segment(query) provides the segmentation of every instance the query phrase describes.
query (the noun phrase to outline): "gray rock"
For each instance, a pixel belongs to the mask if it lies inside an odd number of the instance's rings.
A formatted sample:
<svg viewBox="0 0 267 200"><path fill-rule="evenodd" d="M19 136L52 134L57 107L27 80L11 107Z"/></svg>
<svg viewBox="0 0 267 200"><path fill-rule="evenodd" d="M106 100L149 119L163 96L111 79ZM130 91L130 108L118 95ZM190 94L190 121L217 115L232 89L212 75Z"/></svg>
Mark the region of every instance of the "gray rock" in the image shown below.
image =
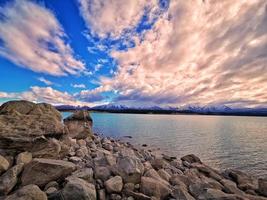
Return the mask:
<svg viewBox="0 0 267 200"><path fill-rule="evenodd" d="M8 169L9 165L9 164L8 160L4 159L6 158L0 155L0 175Z"/></svg>
<svg viewBox="0 0 267 200"><path fill-rule="evenodd" d="M153 169L149 169L148 171L144 173L145 178L146 177L148 177L158 180L158 181L163 183L167 185L169 184L169 183L160 177L160 176L157 172L157 171Z"/></svg>
<svg viewBox="0 0 267 200"><path fill-rule="evenodd" d="M57 188L53 187L49 187L46 191L45 189L45 192L48 196L52 194L57 192Z"/></svg>
<svg viewBox="0 0 267 200"><path fill-rule="evenodd" d="M235 195L231 194L227 194L219 190L208 188L208 189L203 192L203 193L199 195L197 199L202 200L238 200L243 199Z"/></svg>
<svg viewBox="0 0 267 200"><path fill-rule="evenodd" d="M60 157L59 155L62 149L61 146L60 141L54 138L49 138L51 139L44 139L44 142L39 145L35 145L33 149L31 150L32 152L33 157L38 158L49 158L56 159Z"/></svg>
<svg viewBox="0 0 267 200"><path fill-rule="evenodd" d="M163 199L167 198L171 193L171 189L165 184L155 179L148 177L142 177L141 180L141 192L148 196L153 196L158 198Z"/></svg>
<svg viewBox="0 0 267 200"><path fill-rule="evenodd" d="M122 199L121 195L117 194L111 194L110 197L111 200L121 200Z"/></svg>
<svg viewBox="0 0 267 200"><path fill-rule="evenodd" d="M132 183L140 183L141 177L144 172L144 167L139 159L132 157L118 157L117 162L112 169L113 173L117 175L120 175L125 183L131 182Z"/></svg>
<svg viewBox="0 0 267 200"><path fill-rule="evenodd" d="M108 180L111 175L111 172L109 168L107 167L95 167L95 172L94 170L95 174L95 179L100 179L104 181Z"/></svg>
<svg viewBox="0 0 267 200"><path fill-rule="evenodd" d="M259 193L264 196L267 197L267 179L265 178L266 179L261 178L258 180L259 188Z"/></svg>
<svg viewBox="0 0 267 200"><path fill-rule="evenodd" d="M202 163L200 159L196 156L194 154L191 154L187 155L181 158L182 161L185 161L189 163L196 163L194 162Z"/></svg>
<svg viewBox="0 0 267 200"><path fill-rule="evenodd" d="M121 177L120 176L117 176L113 177L109 179L106 181L105 182L105 186L108 193L117 193L121 192L121 191L123 187L123 182Z"/></svg>
<svg viewBox="0 0 267 200"><path fill-rule="evenodd" d="M171 175L163 169L161 169L157 171L159 172L158 173L160 177L166 181L168 181L168 183L171 177Z"/></svg>
<svg viewBox="0 0 267 200"><path fill-rule="evenodd" d="M135 198L133 199L140 200L152 200L152 198L142 193L132 191L126 190L124 192L127 196L131 196Z"/></svg>
<svg viewBox="0 0 267 200"><path fill-rule="evenodd" d="M94 183L94 176L93 169L91 168L82 168L84 169L80 169L72 173L72 175L82 179L90 183Z"/></svg>
<svg viewBox="0 0 267 200"><path fill-rule="evenodd" d="M231 194L243 195L245 193L237 187L236 183L230 180L226 179L222 179L221 181L220 179L220 183L224 186L224 191Z"/></svg>
<svg viewBox="0 0 267 200"><path fill-rule="evenodd" d="M27 164L31 162L32 160L32 153L28 152L23 152L19 154L18 155L16 159L16 163L18 164L22 163Z"/></svg>
<svg viewBox="0 0 267 200"><path fill-rule="evenodd" d="M64 200L96 200L96 192L95 187L93 184L89 183L82 179L74 177L67 179L67 183L63 189L62 194L64 198Z"/></svg>
<svg viewBox="0 0 267 200"><path fill-rule="evenodd" d="M172 191L172 196L176 198L178 200L195 200L195 198L189 194L189 193L186 188L185 186L185 188L183 187L175 186L173 190Z"/></svg>
<svg viewBox="0 0 267 200"><path fill-rule="evenodd" d="M60 160L48 159L33 159L31 163L30 163L26 166L24 172L23 170L21 181L22 181L22 185L35 184L41 187L46 185L48 182L57 180L62 179L71 174L76 168L74 164L70 162Z"/></svg>
<svg viewBox="0 0 267 200"><path fill-rule="evenodd" d="M22 172L24 164L22 163L19 164L14 166L4 173L0 178L0 196L3 195L7 195L13 188L17 183L18 179L18 175Z"/></svg>
<svg viewBox="0 0 267 200"><path fill-rule="evenodd" d="M168 164L164 159L157 158L153 160L151 160L151 164L153 167L153 168L157 170L165 168Z"/></svg>
<svg viewBox="0 0 267 200"><path fill-rule="evenodd" d="M5 200L47 200L47 195L42 191L40 189L37 185L29 185L25 186L16 191L15 193L9 196L7 196Z"/></svg>
<svg viewBox="0 0 267 200"><path fill-rule="evenodd" d="M64 123L68 129L69 131L69 135L71 138L80 139L87 139L85 138L90 137L93 135L92 130L92 125L93 121L91 117L90 116L88 111L77 111L70 116L64 119Z"/></svg>
<svg viewBox="0 0 267 200"><path fill-rule="evenodd" d="M106 194L105 189L99 189L101 190L97 190L97 194L99 194L97 196L99 200L106 200Z"/></svg>
<svg viewBox="0 0 267 200"><path fill-rule="evenodd" d="M53 187L59 189L59 185L56 181L52 181L47 184L46 185L44 188L45 192L48 188Z"/></svg>

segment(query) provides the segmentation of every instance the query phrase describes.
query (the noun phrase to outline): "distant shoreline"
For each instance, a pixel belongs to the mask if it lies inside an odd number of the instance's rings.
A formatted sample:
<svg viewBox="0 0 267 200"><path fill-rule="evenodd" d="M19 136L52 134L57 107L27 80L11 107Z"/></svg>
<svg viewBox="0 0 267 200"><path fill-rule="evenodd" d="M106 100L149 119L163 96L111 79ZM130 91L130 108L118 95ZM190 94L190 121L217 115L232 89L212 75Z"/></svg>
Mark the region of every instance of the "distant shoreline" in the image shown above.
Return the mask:
<svg viewBox="0 0 267 200"><path fill-rule="evenodd" d="M158 114L177 115L201 115L220 116L242 116L261 117L267 117L267 112L260 113L246 112L233 112L229 113L221 112L215 112L213 113L209 112L203 113L188 111L181 111L161 110L136 110L132 109L120 110L109 110L91 109L86 109L87 111L101 113L129 114L153 114L160 115ZM74 112L78 110L84 110L82 109L63 109L57 108L58 111L63 112Z"/></svg>

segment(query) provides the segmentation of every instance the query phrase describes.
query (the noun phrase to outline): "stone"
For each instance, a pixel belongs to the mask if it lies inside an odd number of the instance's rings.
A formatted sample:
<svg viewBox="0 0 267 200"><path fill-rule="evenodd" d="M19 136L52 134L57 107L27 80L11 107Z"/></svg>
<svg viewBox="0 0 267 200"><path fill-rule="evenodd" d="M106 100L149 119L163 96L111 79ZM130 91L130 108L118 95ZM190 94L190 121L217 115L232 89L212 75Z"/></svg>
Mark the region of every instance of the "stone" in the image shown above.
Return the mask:
<svg viewBox="0 0 267 200"><path fill-rule="evenodd" d="M57 189L59 189L59 185L56 181L53 181L49 182L49 183L45 185L44 190L46 191L48 188L53 187Z"/></svg>
<svg viewBox="0 0 267 200"><path fill-rule="evenodd" d="M122 199L120 195L118 194L111 194L110 197L111 200L121 200Z"/></svg>
<svg viewBox="0 0 267 200"><path fill-rule="evenodd" d="M90 116L88 111L80 110L82 111L77 111L68 117L64 119L64 123L66 127L67 127L69 132L69 136L72 138L79 139L85 139L93 135L92 130L92 125L93 121L91 117Z"/></svg>
<svg viewBox="0 0 267 200"><path fill-rule="evenodd" d="M243 172L236 170L227 170L228 175L237 183L238 188L245 191L248 190L257 190L258 188L258 181L247 174L246 174Z"/></svg>
<svg viewBox="0 0 267 200"><path fill-rule="evenodd" d="M129 157L125 156L127 157L119 157L118 156L116 165L113 166L112 170L115 175L120 175L125 183L140 183L141 177L144 172L144 167L139 159L138 159L134 157Z"/></svg>
<svg viewBox="0 0 267 200"><path fill-rule="evenodd" d="M28 152L23 152L19 154L18 155L16 159L16 163L19 164L21 163L26 164L30 163L32 160L32 153Z"/></svg>
<svg viewBox="0 0 267 200"><path fill-rule="evenodd" d="M171 177L171 175L163 169L161 169L157 171L159 172L158 173L160 177L166 181L168 181L168 183Z"/></svg>
<svg viewBox="0 0 267 200"><path fill-rule="evenodd" d="M102 147L106 150L111 151L113 150L113 146L112 145L108 143L104 143L103 145L102 143Z"/></svg>
<svg viewBox="0 0 267 200"><path fill-rule="evenodd" d="M90 183L94 183L94 176L93 169L91 168L82 168L84 169L80 169L72 173L73 176L80 178Z"/></svg>
<svg viewBox="0 0 267 200"><path fill-rule="evenodd" d="M220 182L224 187L224 191L227 193L233 194L242 195L245 193L237 187L236 183L230 180L226 179L221 179Z"/></svg>
<svg viewBox="0 0 267 200"><path fill-rule="evenodd" d="M123 188L125 190L134 191L135 187L135 184L131 183L126 183Z"/></svg>
<svg viewBox="0 0 267 200"><path fill-rule="evenodd" d="M177 186L176 185L172 191L172 196L179 200L195 200L195 198L189 194L189 193L186 188Z"/></svg>
<svg viewBox="0 0 267 200"><path fill-rule="evenodd" d="M43 139L47 142L44 142L39 145L35 145L32 149L31 151L34 158L49 158L56 159L60 157L59 155L62 149L61 150L61 145L59 141L58 140L54 138L49 138L51 139Z"/></svg>
<svg viewBox="0 0 267 200"><path fill-rule="evenodd" d="M67 183L63 189L62 191L62 195L64 199L65 200L95 200L97 199L96 194L96 190L94 185L85 181L85 180L76 177L72 177L68 179L67 178Z"/></svg>
<svg viewBox="0 0 267 200"><path fill-rule="evenodd" d="M240 200L240 197L237 196L232 194L227 194L221 191L222 190L211 189L213 188L208 188L208 189L204 191L204 192L199 195L197 199L200 200Z"/></svg>
<svg viewBox="0 0 267 200"><path fill-rule="evenodd" d="M53 187L49 187L46 191L45 189L45 192L48 196L52 194L57 192L57 188Z"/></svg>
<svg viewBox="0 0 267 200"><path fill-rule="evenodd" d="M0 155L0 175L8 169L9 165L8 159L7 161L6 158Z"/></svg>
<svg viewBox="0 0 267 200"><path fill-rule="evenodd" d="M99 194L97 196L99 200L106 200L106 194L105 189L99 189L101 190L97 190L97 194Z"/></svg>
<svg viewBox="0 0 267 200"><path fill-rule="evenodd" d="M117 176L113 177L104 182L107 192L110 193L117 193L121 192L121 191L123 187L123 182L121 177L120 176Z"/></svg>
<svg viewBox="0 0 267 200"><path fill-rule="evenodd" d="M155 179L148 177L142 177L141 180L141 192L148 196L153 196L158 198L163 199L167 198L171 193L171 189L168 186L161 182Z"/></svg>
<svg viewBox="0 0 267 200"><path fill-rule="evenodd" d="M258 189L260 194L266 197L267 197L267 178L263 179L264 178L260 178L258 181L259 189Z"/></svg>
<svg viewBox="0 0 267 200"><path fill-rule="evenodd" d="M11 195L6 197L5 200L47 200L47 195L42 191L40 189L37 185L32 185L32 184L23 187L16 191L15 192L15 193Z"/></svg>
<svg viewBox="0 0 267 200"><path fill-rule="evenodd" d="M185 161L189 163L194 163L199 162L197 163L202 163L200 159L196 156L194 154L190 154L188 155L187 155L181 158L182 161Z"/></svg>
<svg viewBox="0 0 267 200"><path fill-rule="evenodd" d="M82 139L81 139L77 141L77 144L81 147L85 147L86 145L86 141Z"/></svg>
<svg viewBox="0 0 267 200"><path fill-rule="evenodd" d="M19 174L22 172L24 164L22 163L19 164L14 166L8 170L3 174L1 175L0 180L0 196L3 195L7 195L13 188L17 183Z"/></svg>
<svg viewBox="0 0 267 200"><path fill-rule="evenodd" d="M57 138L62 136L67 133L61 121L61 115L53 106L44 103L38 104L26 101L10 101L5 103L0 106L0 144L1 148L7 149L11 149L19 151L30 151L34 146L38 146L46 141L43 136L48 137L52 137Z"/></svg>
<svg viewBox="0 0 267 200"><path fill-rule="evenodd" d="M151 164L153 168L157 170L165 168L168 164L164 159L157 158L153 160L151 160Z"/></svg>
<svg viewBox="0 0 267 200"><path fill-rule="evenodd" d="M123 192L128 196L132 196L134 199L139 200L152 200L152 198L142 193L132 191L126 190Z"/></svg>
<svg viewBox="0 0 267 200"><path fill-rule="evenodd" d="M76 156L73 156L69 158L69 161L76 164L83 161L82 160L82 159Z"/></svg>
<svg viewBox="0 0 267 200"><path fill-rule="evenodd" d="M144 173L145 178L146 177L150 177L159 181L167 185L170 184L168 182L161 178L159 174L158 174L156 170L152 169L149 169L148 171Z"/></svg>
<svg viewBox="0 0 267 200"><path fill-rule="evenodd" d="M74 164L70 162L59 160L49 159L35 158L26 166L22 174L21 181L22 181L22 185L35 184L41 187L46 185L48 182L52 181L56 181L64 178L72 173L76 168Z"/></svg>
<svg viewBox="0 0 267 200"><path fill-rule="evenodd" d="M108 180L111 175L111 171L110 170L108 167L96 167L94 171L95 173L95 179L100 179L104 181Z"/></svg>

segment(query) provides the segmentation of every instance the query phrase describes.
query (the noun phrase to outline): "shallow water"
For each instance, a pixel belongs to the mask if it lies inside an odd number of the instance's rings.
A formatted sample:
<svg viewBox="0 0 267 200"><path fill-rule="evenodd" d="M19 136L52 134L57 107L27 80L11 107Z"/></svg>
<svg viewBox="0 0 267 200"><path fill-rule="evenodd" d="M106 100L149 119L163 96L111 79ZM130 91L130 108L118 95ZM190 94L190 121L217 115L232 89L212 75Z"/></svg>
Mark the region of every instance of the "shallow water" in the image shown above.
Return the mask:
<svg viewBox="0 0 267 200"><path fill-rule="evenodd" d="M187 115L155 115L133 114L92 113L92 117L94 121L94 131L103 135L115 137L132 136L131 143L136 145L141 144L147 144L152 148L159 148L166 154L180 157L187 154L193 153L199 156L207 164L218 169L234 168L242 170L259 177L267 177L267 118L259 117L219 116Z"/></svg>

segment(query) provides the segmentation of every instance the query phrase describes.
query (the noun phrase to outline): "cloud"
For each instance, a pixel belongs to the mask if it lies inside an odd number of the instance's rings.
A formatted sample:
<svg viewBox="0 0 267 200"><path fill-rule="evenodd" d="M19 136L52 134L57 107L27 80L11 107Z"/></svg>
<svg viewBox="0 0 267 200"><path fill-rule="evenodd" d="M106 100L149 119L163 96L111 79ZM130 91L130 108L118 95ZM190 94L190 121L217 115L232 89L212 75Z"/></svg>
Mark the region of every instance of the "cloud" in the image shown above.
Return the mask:
<svg viewBox="0 0 267 200"><path fill-rule="evenodd" d="M2 92L0 92L0 98L4 99L8 98L9 99L21 99L30 101L35 102L44 102L49 103L55 105L72 105L79 106L77 105L84 106L92 106L97 105L97 101L96 103L90 103L95 101L86 101L80 100L76 97L73 95L66 92L62 92L54 89L51 87L43 87L33 86L27 91L10 93Z"/></svg>
<svg viewBox="0 0 267 200"><path fill-rule="evenodd" d="M38 77L37 79L41 82L42 82L47 85L50 86L54 84L54 83L48 80L43 77Z"/></svg>
<svg viewBox="0 0 267 200"><path fill-rule="evenodd" d="M85 88L87 87L83 84L72 84L70 85L74 88Z"/></svg>
<svg viewBox="0 0 267 200"><path fill-rule="evenodd" d="M112 78L101 77L101 88L105 88L105 91L117 91L118 96L115 101L126 100L130 102L138 101L179 105L192 104L200 104L204 105L214 103L224 104L235 107L241 104L237 102L243 102L242 106L252 106L267 105L267 8L265 0L245 1L230 1L226 0L214 1L190 0L186 1L171 1L167 12L159 17L153 27L142 34L140 38L136 40L135 46L124 51L112 50L111 55L119 64L118 70ZM136 20L133 16L127 15L125 24L119 20L112 22L112 26L91 25L101 34L111 33L118 36L123 29ZM99 5L97 17L100 17L111 9L104 4L104 9ZM122 6L117 8L118 17L123 10L128 10ZM117 23L119 28L114 31Z"/></svg>
<svg viewBox="0 0 267 200"><path fill-rule="evenodd" d="M80 12L89 30L91 30L93 34L98 36L101 38L109 37L114 38L119 38L123 34L124 34L137 26L146 12L151 13L148 17L151 21L158 8L158 4L157 0L146 0L148 1L140 0L128 1L127 3L123 0L113 0L109 1L101 0L79 0Z"/></svg>
<svg viewBox="0 0 267 200"><path fill-rule="evenodd" d="M41 6L30 1L24 1L17 0L7 3L2 7L0 7L0 40L2 44L0 46L0 55L8 59L18 65L36 72L40 72L52 75L59 76L70 74L77 74L85 69L84 63L74 57L74 52L68 43L66 43L67 37L62 27L54 15L51 11Z"/></svg>

